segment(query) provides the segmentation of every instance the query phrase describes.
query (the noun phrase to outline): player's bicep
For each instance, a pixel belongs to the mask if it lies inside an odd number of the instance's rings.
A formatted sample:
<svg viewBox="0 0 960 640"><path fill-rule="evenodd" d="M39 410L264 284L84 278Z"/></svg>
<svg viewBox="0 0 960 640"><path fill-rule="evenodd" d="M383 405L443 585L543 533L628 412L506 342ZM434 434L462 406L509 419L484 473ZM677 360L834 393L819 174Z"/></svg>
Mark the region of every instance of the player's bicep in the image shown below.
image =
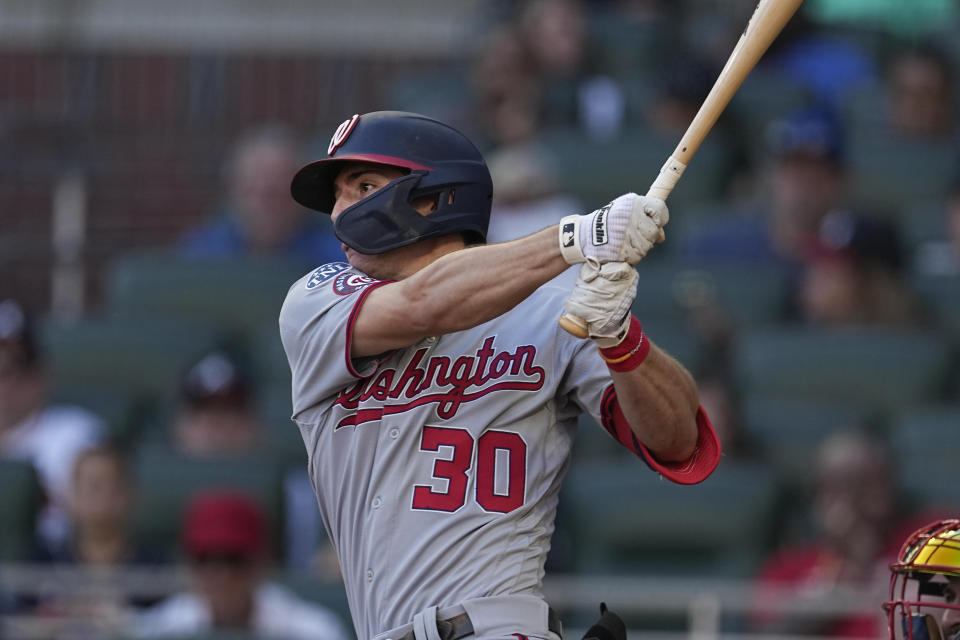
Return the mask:
<svg viewBox="0 0 960 640"><path fill-rule="evenodd" d="M407 347L429 336L428 325L421 316L423 310L417 306L416 301L410 300L405 293L405 288L400 281L380 286L369 292L357 309L352 328L350 354L354 359L381 354L390 351Z"/></svg>

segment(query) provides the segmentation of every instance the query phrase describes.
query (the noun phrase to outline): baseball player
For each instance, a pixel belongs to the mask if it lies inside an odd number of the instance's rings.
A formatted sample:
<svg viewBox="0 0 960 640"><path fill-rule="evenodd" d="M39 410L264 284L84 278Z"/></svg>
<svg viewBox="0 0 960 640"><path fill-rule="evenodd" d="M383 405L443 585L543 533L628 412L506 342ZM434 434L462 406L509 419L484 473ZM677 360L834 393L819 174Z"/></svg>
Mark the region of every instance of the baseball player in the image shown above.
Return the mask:
<svg viewBox="0 0 960 640"><path fill-rule="evenodd" d="M960 640L960 519L947 519L929 523L916 531L903 544L897 562L891 564L891 574L889 598L884 607L888 617L889 636L891 640Z"/></svg>
<svg viewBox="0 0 960 640"><path fill-rule="evenodd" d="M659 239L669 216L664 202L628 193L589 215L570 216L551 227L515 241L484 246L492 192L490 174L477 148L457 130L427 117L401 112L376 112L348 118L332 135L327 158L305 166L293 178L291 194L302 205L331 215L348 262L322 265L291 286L280 315L280 330L293 378L293 412L309 454L309 471L323 519L337 553L358 637L367 640L452 640L463 638L559 638L561 625L541 594L541 582L562 478L567 468L578 414L585 410L620 442L666 478L681 483L698 483L714 470L721 451L688 372L652 343L629 312L636 288L635 265ZM592 340L579 340L558 328L557 317L564 309L586 321ZM573 291L543 285L572 265L583 265Z"/></svg>

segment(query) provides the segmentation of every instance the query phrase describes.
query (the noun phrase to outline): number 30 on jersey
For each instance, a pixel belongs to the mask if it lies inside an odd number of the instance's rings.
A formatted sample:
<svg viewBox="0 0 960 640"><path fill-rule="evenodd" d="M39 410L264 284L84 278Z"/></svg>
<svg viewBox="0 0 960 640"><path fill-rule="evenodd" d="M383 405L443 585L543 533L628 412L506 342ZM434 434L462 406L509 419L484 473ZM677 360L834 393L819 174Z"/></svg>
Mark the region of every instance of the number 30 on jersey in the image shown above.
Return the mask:
<svg viewBox="0 0 960 640"><path fill-rule="evenodd" d="M447 459L437 457L433 469L433 478L447 481L446 491L437 491L429 485L415 485L412 504L413 509L453 512L464 506L468 497L469 475L476 448L475 501L485 511L507 513L524 504L526 464L526 444L518 433L491 429L475 439L466 429L424 426L419 450L426 452L438 452L441 446L451 447L454 455Z"/></svg>

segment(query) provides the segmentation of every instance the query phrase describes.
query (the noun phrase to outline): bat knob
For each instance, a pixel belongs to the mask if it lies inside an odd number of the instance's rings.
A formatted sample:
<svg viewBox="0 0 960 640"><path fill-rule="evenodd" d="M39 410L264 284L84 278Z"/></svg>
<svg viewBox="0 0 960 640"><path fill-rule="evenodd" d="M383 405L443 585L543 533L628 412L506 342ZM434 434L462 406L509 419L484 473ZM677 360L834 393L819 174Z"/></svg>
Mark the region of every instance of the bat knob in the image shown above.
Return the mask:
<svg viewBox="0 0 960 640"><path fill-rule="evenodd" d="M579 338L584 339L588 337L588 331L586 323L581 319L575 316L569 314L565 314L559 318L558 323L563 329L572 335Z"/></svg>

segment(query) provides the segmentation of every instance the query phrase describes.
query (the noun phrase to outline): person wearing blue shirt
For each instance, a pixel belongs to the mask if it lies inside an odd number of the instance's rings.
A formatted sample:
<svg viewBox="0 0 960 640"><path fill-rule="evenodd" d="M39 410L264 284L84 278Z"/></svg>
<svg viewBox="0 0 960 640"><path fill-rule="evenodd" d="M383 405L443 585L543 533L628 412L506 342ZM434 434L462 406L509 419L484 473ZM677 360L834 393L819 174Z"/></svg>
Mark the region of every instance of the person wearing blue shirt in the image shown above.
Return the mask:
<svg viewBox="0 0 960 640"><path fill-rule="evenodd" d="M301 164L300 146L290 132L278 126L266 126L247 132L237 141L226 164L224 173L227 191L227 201L216 217L186 235L180 246L183 253L190 258L227 258L245 256L258 256L296 260L311 266L344 259L339 243L328 220L310 215L290 197L289 178Z"/></svg>

